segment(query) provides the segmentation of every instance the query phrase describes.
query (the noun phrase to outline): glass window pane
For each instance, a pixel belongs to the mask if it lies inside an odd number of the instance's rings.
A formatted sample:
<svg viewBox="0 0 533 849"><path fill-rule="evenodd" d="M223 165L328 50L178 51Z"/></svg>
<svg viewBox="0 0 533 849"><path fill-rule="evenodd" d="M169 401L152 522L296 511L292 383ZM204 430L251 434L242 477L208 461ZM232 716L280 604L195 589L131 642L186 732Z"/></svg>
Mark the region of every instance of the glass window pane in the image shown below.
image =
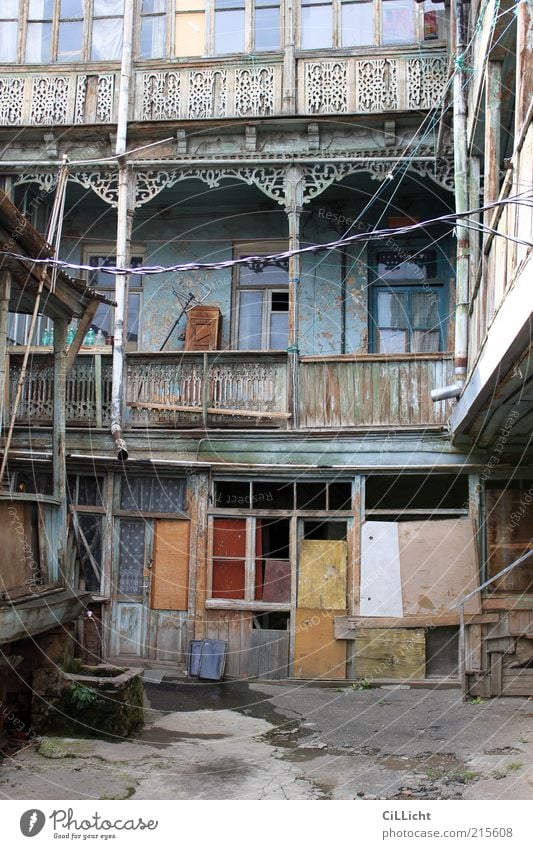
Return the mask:
<svg viewBox="0 0 533 849"><path fill-rule="evenodd" d="M129 595L142 595L142 580L145 558L144 554L145 532L145 525L143 521L122 520L120 528L119 567L119 591Z"/></svg>
<svg viewBox="0 0 533 849"><path fill-rule="evenodd" d="M378 327L383 328L405 328L409 326L408 311L408 303L406 293L400 293L378 292L378 315L377 319Z"/></svg>
<svg viewBox="0 0 533 849"><path fill-rule="evenodd" d="M240 9L244 10L245 6L244 0L215 0L215 10L234 9Z"/></svg>
<svg viewBox="0 0 533 849"><path fill-rule="evenodd" d="M346 3L342 4L341 12L342 22L342 46L359 46L370 45L374 43L373 10L373 6L372 2L367 2L363 3Z"/></svg>
<svg viewBox="0 0 533 849"><path fill-rule="evenodd" d="M416 330L412 332L411 351L421 353L425 353L436 352L440 350L440 335L439 331L428 331Z"/></svg>
<svg viewBox="0 0 533 849"><path fill-rule="evenodd" d="M377 349L379 353L402 353L407 351L407 332L393 329L380 328L377 334L377 340L378 342Z"/></svg>
<svg viewBox="0 0 533 849"><path fill-rule="evenodd" d="M28 19L31 20L51 20L53 16L54 0L29 0Z"/></svg>
<svg viewBox="0 0 533 849"><path fill-rule="evenodd" d="M93 11L94 16L98 16L123 15L123 6L124 0L94 0Z"/></svg>
<svg viewBox="0 0 533 849"><path fill-rule="evenodd" d="M3 0L0 10L0 16L4 19L17 19L19 12L19 0Z"/></svg>
<svg viewBox="0 0 533 849"><path fill-rule="evenodd" d="M288 313L272 313L271 317L270 334L270 349L283 350L287 349L288 339Z"/></svg>
<svg viewBox="0 0 533 849"><path fill-rule="evenodd" d="M139 477L124 477L122 480L121 509L140 511L150 511L166 513L183 512L185 508L185 478L166 479Z"/></svg>
<svg viewBox="0 0 533 849"><path fill-rule="evenodd" d="M415 27L414 0L383 0L382 5L382 40L383 44L397 44L410 43L415 41Z"/></svg>
<svg viewBox="0 0 533 849"><path fill-rule="evenodd" d="M215 52L219 54L244 52L244 11L237 10L235 11L217 11L215 14Z"/></svg>
<svg viewBox="0 0 533 849"><path fill-rule="evenodd" d="M275 7L273 8L256 9L255 16L255 50L274 50L279 48L280 42L279 8Z"/></svg>
<svg viewBox="0 0 533 849"><path fill-rule="evenodd" d="M147 14L161 12L165 12L166 0L142 0L142 14Z"/></svg>
<svg viewBox="0 0 533 849"><path fill-rule="evenodd" d="M115 19L102 19L93 21L93 27L91 57L92 60L108 60L119 59L121 55L122 45L123 22L121 18Z"/></svg>
<svg viewBox="0 0 533 849"><path fill-rule="evenodd" d="M17 43L18 25L16 21L11 22L4 22L0 23L0 62L12 62L16 61L17 53Z"/></svg>
<svg viewBox="0 0 533 849"><path fill-rule="evenodd" d="M83 18L83 5L82 0L61 0L60 11L60 19L71 18Z"/></svg>
<svg viewBox="0 0 533 849"><path fill-rule="evenodd" d="M307 6L302 8L301 13L302 22L301 41L301 45L302 49L309 49L325 47L331 47L333 42L332 17L332 5L321 5L319 6Z"/></svg>
<svg viewBox="0 0 533 849"><path fill-rule="evenodd" d="M141 26L141 37L140 54L142 58L158 58L164 56L165 48L165 15L154 17L147 17L142 19Z"/></svg>
<svg viewBox="0 0 533 849"><path fill-rule="evenodd" d="M49 63L51 60L51 49L52 27L51 23L28 23L27 28L25 61L28 63Z"/></svg>
<svg viewBox="0 0 533 849"><path fill-rule="evenodd" d="M195 12L193 13L180 13L176 15L175 55L179 57L188 56L200 56L204 54L205 50L205 12Z"/></svg>
<svg viewBox="0 0 533 849"><path fill-rule="evenodd" d="M75 22L62 22L59 26L58 51L57 58L58 62L70 62L81 60L81 50L83 34L83 21L77 21Z"/></svg>
<svg viewBox="0 0 533 849"><path fill-rule="evenodd" d="M411 297L411 307L412 325L417 328L433 328L439 324L438 300L438 293L431 291L424 291L422 292L412 292Z"/></svg>
<svg viewBox="0 0 533 849"><path fill-rule="evenodd" d="M140 301L140 293L130 293L128 300L128 325L127 340L130 342L137 342L139 333Z"/></svg>
<svg viewBox="0 0 533 849"><path fill-rule="evenodd" d="M252 286L256 287L268 285L273 286L288 285L288 269L278 267L274 265L266 265L260 270L255 270L246 266L241 266L239 270L239 280L241 286ZM241 258L247 254L240 254Z"/></svg>
<svg viewBox="0 0 533 849"><path fill-rule="evenodd" d="M246 350L260 350L262 347L262 324L263 296L262 292L250 290L250 291L241 291L239 305L239 321L238 344L239 349Z"/></svg>

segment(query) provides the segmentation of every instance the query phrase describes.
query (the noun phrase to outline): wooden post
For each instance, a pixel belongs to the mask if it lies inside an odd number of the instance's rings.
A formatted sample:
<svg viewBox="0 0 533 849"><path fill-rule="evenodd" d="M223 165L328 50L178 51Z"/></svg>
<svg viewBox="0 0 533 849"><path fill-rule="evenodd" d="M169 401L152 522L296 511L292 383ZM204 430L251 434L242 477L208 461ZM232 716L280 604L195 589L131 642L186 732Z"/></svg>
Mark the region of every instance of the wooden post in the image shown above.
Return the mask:
<svg viewBox="0 0 533 849"><path fill-rule="evenodd" d="M296 30L294 21L295 15L295 8L296 0L286 0L285 13L285 29L284 52L283 75L283 93L282 112L285 114L295 114L297 101L296 80L295 37Z"/></svg>
<svg viewBox="0 0 533 849"><path fill-rule="evenodd" d="M68 323L67 319L55 319L54 324L54 385L53 408L53 480L54 496L61 500L59 511L60 551L60 561L66 545L67 518L66 507L66 461L65 452L66 410L65 405L66 397L66 365L67 357L66 340Z"/></svg>
<svg viewBox="0 0 533 849"><path fill-rule="evenodd" d="M484 152L484 205L498 199L500 184L500 173L501 147L500 143L501 121L502 73L502 65L500 61L488 61L487 66L485 84L485 129ZM493 214L493 210L486 210L483 215L485 225L489 224Z"/></svg>
<svg viewBox="0 0 533 849"><path fill-rule="evenodd" d="M206 611L205 604L207 596L207 508L209 489L209 476L207 471L198 470L188 478L188 488L189 510L191 524L190 541L189 585L188 606L188 640L205 638L206 630Z"/></svg>
<svg viewBox="0 0 533 849"><path fill-rule="evenodd" d="M3 428L6 417L8 414L8 406L9 402L6 390L7 356L7 339L8 325L9 305L11 289L11 276L9 272L4 271L1 275L0 280L0 428ZM6 406L4 410L4 402Z"/></svg>
<svg viewBox="0 0 533 849"><path fill-rule="evenodd" d="M299 403L298 380L299 353L298 346L298 291L300 282L301 264L299 255L294 255L289 258L289 302L288 333L288 370L287 393L288 409L292 416L292 428L298 427L299 421ZM286 179L286 212L288 217L289 237L289 250L298 250L300 243L300 220L303 198L303 191L302 184L303 180L302 169L298 166L290 165L287 170Z"/></svg>
<svg viewBox="0 0 533 849"><path fill-rule="evenodd" d="M459 218L457 222L456 297L455 348L455 380L465 381L467 372L469 289L468 283L470 238L468 229L464 226L463 219ZM467 147L467 108L466 73L462 66L458 64L454 76L453 99L455 188L456 213L463 214L468 210L468 170ZM456 50L460 57L464 59L465 43L465 33L464 12L462 0L454 0L456 38Z"/></svg>

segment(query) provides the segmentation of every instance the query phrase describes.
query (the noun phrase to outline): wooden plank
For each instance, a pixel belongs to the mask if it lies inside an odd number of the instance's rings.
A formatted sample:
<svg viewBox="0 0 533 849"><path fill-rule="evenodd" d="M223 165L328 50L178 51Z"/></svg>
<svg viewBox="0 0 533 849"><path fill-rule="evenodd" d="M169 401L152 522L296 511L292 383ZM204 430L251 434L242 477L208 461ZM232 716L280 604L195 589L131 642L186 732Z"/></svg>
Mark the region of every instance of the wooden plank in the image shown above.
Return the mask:
<svg viewBox="0 0 533 849"><path fill-rule="evenodd" d="M293 674L295 678L342 679L346 677L346 649L345 642L334 640L334 617L343 614L342 610L325 611L318 609L297 608L295 618L295 630Z"/></svg>
<svg viewBox="0 0 533 849"><path fill-rule="evenodd" d="M481 625L471 625L466 627L465 634L465 673L473 671L479 671L482 669L481 662Z"/></svg>
<svg viewBox="0 0 533 849"><path fill-rule="evenodd" d="M401 617L367 617L349 616L335 618L335 639L355 639L356 632L361 629L366 630L384 628L425 628L458 626L460 622L460 614L456 613L433 616L424 615ZM496 622L497 614L480 614L465 616L465 625L470 626Z"/></svg>
<svg viewBox="0 0 533 849"><path fill-rule="evenodd" d="M452 520L403 522L398 524L399 532L400 558L404 615L437 615L449 613L454 603L478 587L478 574L473 527L470 519L454 519ZM465 615L481 612L479 592L465 604Z"/></svg>
<svg viewBox="0 0 533 849"><path fill-rule="evenodd" d="M500 652L494 652L489 655L490 659L490 696L497 696L501 694L502 690L502 672L503 666L502 662L503 656Z"/></svg>
<svg viewBox="0 0 533 849"><path fill-rule="evenodd" d="M404 629L377 629L372 631L362 631L356 636L355 647L355 668L357 677L368 678L381 678L385 677L404 680L412 678L425 678L425 634L423 629L408 630Z"/></svg>
<svg viewBox="0 0 533 849"><path fill-rule="evenodd" d="M248 677L253 678L279 680L287 677L288 669L289 633L285 631L258 628L252 629L250 657L248 668Z"/></svg>
<svg viewBox="0 0 533 849"><path fill-rule="evenodd" d="M533 547L533 501L525 497L527 492L502 488L501 490L488 490L485 495L487 531L487 547L488 577L492 577L504 568L520 555ZM533 556L530 561L523 564L495 582L492 590L519 593L527 592L533 586Z"/></svg>
<svg viewBox="0 0 533 849"><path fill-rule="evenodd" d="M347 543L342 540L302 540L300 546L298 589L298 606L307 608L334 609L346 609L346 579L347 557Z"/></svg>
<svg viewBox="0 0 533 849"><path fill-rule="evenodd" d="M270 411L261 411L242 409L231 409L208 407L205 412L209 415L215 415L240 416L250 418L264 418L289 419L292 415L286 412ZM150 402L138 402L128 401L127 405L132 408L163 410L179 412L199 413L203 413L203 407Z"/></svg>
<svg viewBox="0 0 533 849"><path fill-rule="evenodd" d="M186 611L188 607L189 567L189 537L190 525L188 521L171 519L160 519L155 521L154 532L154 544L150 608L157 610L177 610Z"/></svg>
<svg viewBox="0 0 533 849"><path fill-rule="evenodd" d="M289 560L283 560L265 559L264 564L264 575L262 597L262 601L271 603L282 602L290 602L291 594L291 566Z"/></svg>
<svg viewBox="0 0 533 849"><path fill-rule="evenodd" d="M398 523L369 521L363 524L361 534L361 547L360 616L390 616L401 617L403 613L398 528Z"/></svg>

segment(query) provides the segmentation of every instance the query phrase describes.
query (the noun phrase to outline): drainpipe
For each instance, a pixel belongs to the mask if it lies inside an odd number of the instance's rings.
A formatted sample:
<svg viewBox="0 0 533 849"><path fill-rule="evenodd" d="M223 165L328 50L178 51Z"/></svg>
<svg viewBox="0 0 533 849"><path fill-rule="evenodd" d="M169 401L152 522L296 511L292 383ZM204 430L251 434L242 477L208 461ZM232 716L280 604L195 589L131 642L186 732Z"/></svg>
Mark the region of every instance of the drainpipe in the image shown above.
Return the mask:
<svg viewBox="0 0 533 849"><path fill-rule="evenodd" d="M468 209L467 119L467 104L466 75L464 67L465 33L463 0L455 0L455 16L456 38L455 50L457 63L453 89L454 103L453 115L454 139L455 194L456 213L463 215ZM469 273L469 248L470 242L468 229L464 226L463 219L459 218L457 222L456 299L455 340L455 371L456 381L463 383L466 378L468 345Z"/></svg>
<svg viewBox="0 0 533 849"><path fill-rule="evenodd" d="M454 0L455 45L456 65L453 83L453 127L455 182L455 209L458 214L466 213L468 209L467 113L467 101L465 63L465 32L463 0ZM457 247L456 270L455 346L455 383L449 386L438 388L431 391L431 399L435 402L450 398L458 398L462 393L467 371L469 291L469 269L470 247L469 230L463 225L463 219L458 217L456 227Z"/></svg>
<svg viewBox="0 0 533 849"><path fill-rule="evenodd" d="M113 356L112 373L111 424L111 433L115 444L118 460L125 461L128 457L127 447L123 436L122 422L124 394L123 390L124 379L125 326L127 309L128 275L115 275L115 299L117 305L115 309ZM132 70L133 26L134 21L133 4L132 0L126 0L124 15L123 45L120 78L116 146L115 153L121 157L126 153L127 135L127 128ZM129 260L129 232L131 228L131 217L128 167L124 158L119 163L117 220L116 265L123 268Z"/></svg>

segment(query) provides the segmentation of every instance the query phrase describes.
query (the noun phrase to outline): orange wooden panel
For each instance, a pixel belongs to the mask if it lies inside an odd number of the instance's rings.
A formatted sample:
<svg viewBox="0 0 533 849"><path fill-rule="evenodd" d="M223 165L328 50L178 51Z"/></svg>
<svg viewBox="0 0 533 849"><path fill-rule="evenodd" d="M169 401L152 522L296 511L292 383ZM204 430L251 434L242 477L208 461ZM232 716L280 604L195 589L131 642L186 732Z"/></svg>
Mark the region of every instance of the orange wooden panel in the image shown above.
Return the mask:
<svg viewBox="0 0 533 849"><path fill-rule="evenodd" d="M188 610L189 558L189 536L190 526L188 521L164 519L155 521L152 578L152 589L150 603L151 609L166 610Z"/></svg>
<svg viewBox="0 0 533 849"><path fill-rule="evenodd" d="M228 557L235 558L245 558L246 554L246 519L229 519L215 518L214 523L213 548L213 557L218 558Z"/></svg>
<svg viewBox="0 0 533 849"><path fill-rule="evenodd" d="M192 351L201 351L216 350L218 346L218 342L220 322L220 309L217 307L210 307L198 306L188 310L187 315L185 350Z"/></svg>
<svg viewBox="0 0 533 849"><path fill-rule="evenodd" d="M296 615L294 650L294 677L310 679L344 679L346 675L346 640L335 640L334 627L335 616L345 615L345 611L296 608Z"/></svg>
<svg viewBox="0 0 533 849"><path fill-rule="evenodd" d="M240 599L244 599L245 595L245 560L215 560L213 561L212 598Z"/></svg>

